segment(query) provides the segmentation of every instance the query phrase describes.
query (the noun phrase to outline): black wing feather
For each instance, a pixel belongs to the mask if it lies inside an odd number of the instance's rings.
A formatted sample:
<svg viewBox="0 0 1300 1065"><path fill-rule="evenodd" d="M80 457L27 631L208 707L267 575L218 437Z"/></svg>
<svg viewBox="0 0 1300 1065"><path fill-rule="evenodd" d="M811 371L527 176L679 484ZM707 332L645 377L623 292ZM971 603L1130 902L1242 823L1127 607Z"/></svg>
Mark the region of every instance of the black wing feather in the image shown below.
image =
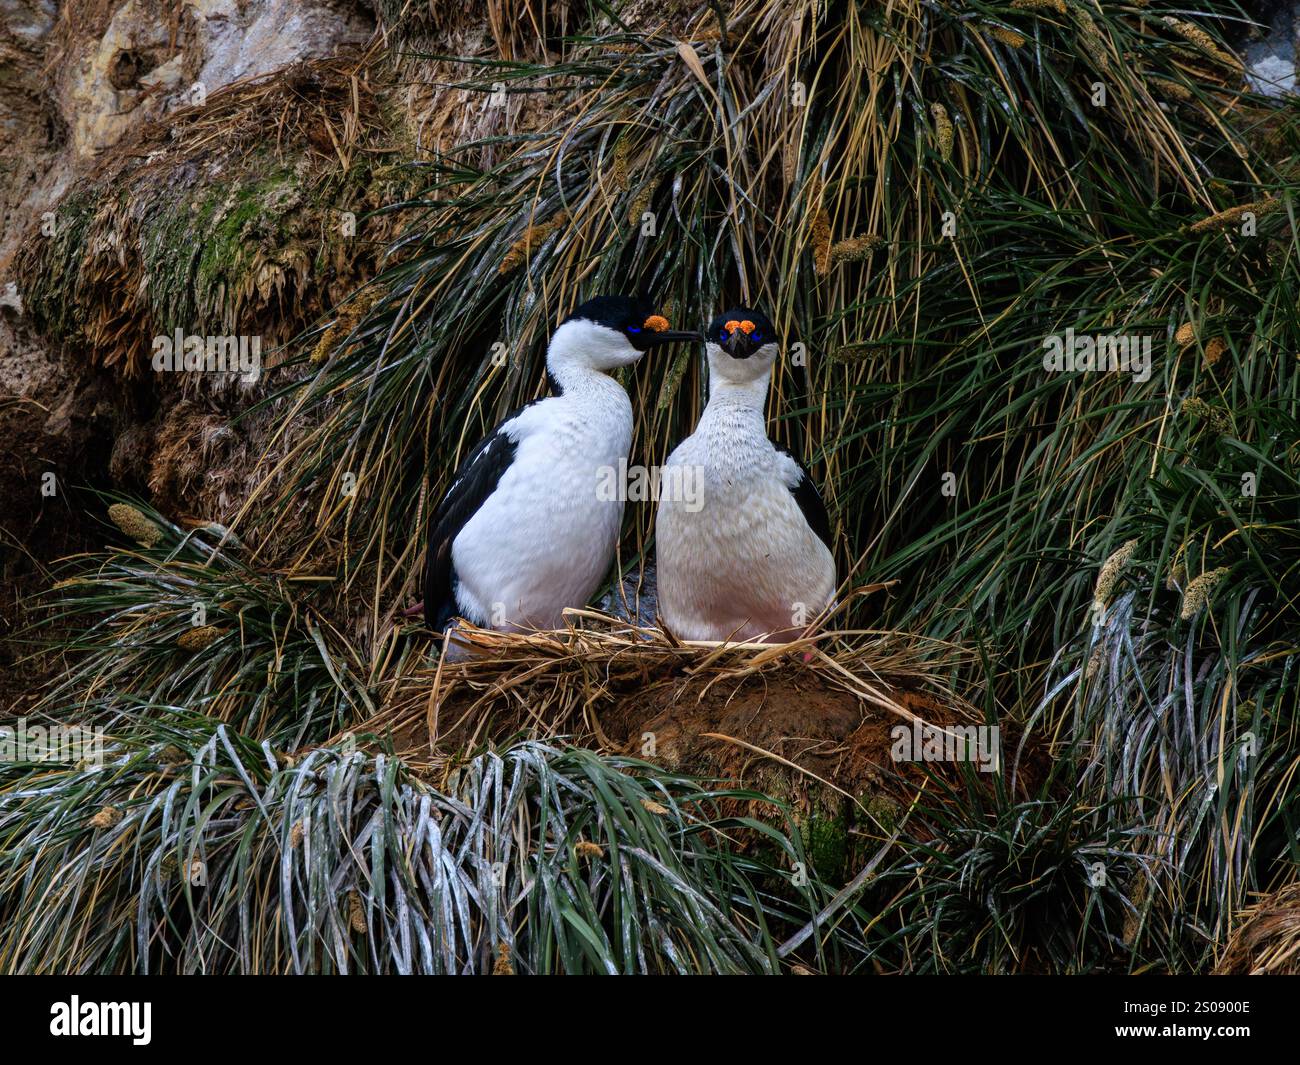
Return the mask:
<svg viewBox="0 0 1300 1065"><path fill-rule="evenodd" d="M790 489L805 520L814 533L828 548L832 548L832 535L828 512L816 485L803 465L790 451L779 445L775 445L779 451L794 461L801 474L800 480Z"/></svg>
<svg viewBox="0 0 1300 1065"><path fill-rule="evenodd" d="M451 549L455 538L493 492L516 456L518 445L503 430L523 408L506 417L496 430L479 442L459 467L447 492L430 522L426 560L424 605L426 622L435 632L441 632L459 612L454 592L455 578Z"/></svg>

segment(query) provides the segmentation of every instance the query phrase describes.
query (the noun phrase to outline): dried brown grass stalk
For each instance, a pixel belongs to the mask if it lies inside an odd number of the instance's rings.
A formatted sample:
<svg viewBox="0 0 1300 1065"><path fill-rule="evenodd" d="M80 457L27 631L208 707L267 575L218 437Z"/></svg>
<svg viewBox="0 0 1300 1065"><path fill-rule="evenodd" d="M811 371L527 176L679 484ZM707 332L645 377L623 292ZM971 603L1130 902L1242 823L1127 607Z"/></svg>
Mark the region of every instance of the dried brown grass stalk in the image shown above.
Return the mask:
<svg viewBox="0 0 1300 1065"><path fill-rule="evenodd" d="M1242 914L1243 921L1231 936L1215 969L1217 975L1300 975L1300 883L1292 883L1264 897Z"/></svg>

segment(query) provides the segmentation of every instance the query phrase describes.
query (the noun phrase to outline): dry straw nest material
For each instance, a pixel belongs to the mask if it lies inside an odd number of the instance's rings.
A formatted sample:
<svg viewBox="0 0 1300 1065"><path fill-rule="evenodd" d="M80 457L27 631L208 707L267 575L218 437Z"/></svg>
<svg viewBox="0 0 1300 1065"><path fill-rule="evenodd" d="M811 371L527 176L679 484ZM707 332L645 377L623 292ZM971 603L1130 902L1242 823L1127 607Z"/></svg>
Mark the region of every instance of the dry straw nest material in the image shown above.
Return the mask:
<svg viewBox="0 0 1300 1065"><path fill-rule="evenodd" d="M1219 975L1300 975L1300 882L1294 882L1261 899L1243 914L1243 921L1230 938L1214 972Z"/></svg>
<svg viewBox="0 0 1300 1065"><path fill-rule="evenodd" d="M384 713L357 731L393 735L396 752L412 767L439 783L466 752L521 736L566 740L607 752L638 757L673 771L708 777L761 792L804 809L823 809L845 799L884 795L906 804L924 787L928 770L957 773L955 766L894 761L895 725L951 727L982 724L982 718L939 680L954 653L893 632L823 632L786 645L679 643L658 629L636 627L594 611L571 611L568 631L531 634L506 634L470 627L460 637L476 649L477 657L410 673L397 683ZM1032 753L1019 768L1019 787L1033 786L1046 763ZM1004 727L1001 738L1002 764L1009 777L1019 737Z"/></svg>

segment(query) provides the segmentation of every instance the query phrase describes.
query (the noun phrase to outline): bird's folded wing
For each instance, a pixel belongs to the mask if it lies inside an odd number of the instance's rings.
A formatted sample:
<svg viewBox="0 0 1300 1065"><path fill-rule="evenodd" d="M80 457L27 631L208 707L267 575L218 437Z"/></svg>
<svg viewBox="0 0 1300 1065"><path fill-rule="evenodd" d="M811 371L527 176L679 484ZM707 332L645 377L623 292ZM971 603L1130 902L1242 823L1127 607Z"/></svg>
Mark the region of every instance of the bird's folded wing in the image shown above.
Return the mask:
<svg viewBox="0 0 1300 1065"><path fill-rule="evenodd" d="M430 523L425 576L425 615L430 628L440 632L459 611L454 595L452 547L458 534L496 489L501 479L516 457L519 439L518 416L525 407L509 416L490 434L477 444L460 466Z"/></svg>
<svg viewBox="0 0 1300 1065"><path fill-rule="evenodd" d="M806 469L793 454L783 447L776 445L777 451L789 459L792 466L786 479L787 484L807 524L817 537L830 549L832 536L828 512L816 485L811 478Z"/></svg>

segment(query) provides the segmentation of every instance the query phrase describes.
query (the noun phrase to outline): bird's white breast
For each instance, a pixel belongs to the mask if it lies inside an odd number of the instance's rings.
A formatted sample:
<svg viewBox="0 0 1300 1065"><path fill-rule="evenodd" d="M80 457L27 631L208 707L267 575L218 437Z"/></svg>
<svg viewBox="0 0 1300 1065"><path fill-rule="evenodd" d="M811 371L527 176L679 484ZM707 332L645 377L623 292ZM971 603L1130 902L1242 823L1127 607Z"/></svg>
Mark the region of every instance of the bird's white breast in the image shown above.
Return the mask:
<svg viewBox="0 0 1300 1065"><path fill-rule="evenodd" d="M562 625L562 609L586 605L610 567L621 524L623 502L598 492L603 468L616 465L629 454L633 413L627 395L611 378L606 383L579 394L553 397L524 410L506 430L519 445L514 460L491 495L455 538L453 551L457 601L466 615L498 628L554 628Z"/></svg>
<svg viewBox="0 0 1300 1065"><path fill-rule="evenodd" d="M665 498L660 502L656 532L659 606L669 630L682 639L749 640L772 634L788 639L831 603L836 587L832 553L810 529L791 491L803 474L797 464L768 441L761 411L736 405L709 406L694 433L673 452L667 464L698 466L703 470L702 506L694 512L685 503Z"/></svg>

